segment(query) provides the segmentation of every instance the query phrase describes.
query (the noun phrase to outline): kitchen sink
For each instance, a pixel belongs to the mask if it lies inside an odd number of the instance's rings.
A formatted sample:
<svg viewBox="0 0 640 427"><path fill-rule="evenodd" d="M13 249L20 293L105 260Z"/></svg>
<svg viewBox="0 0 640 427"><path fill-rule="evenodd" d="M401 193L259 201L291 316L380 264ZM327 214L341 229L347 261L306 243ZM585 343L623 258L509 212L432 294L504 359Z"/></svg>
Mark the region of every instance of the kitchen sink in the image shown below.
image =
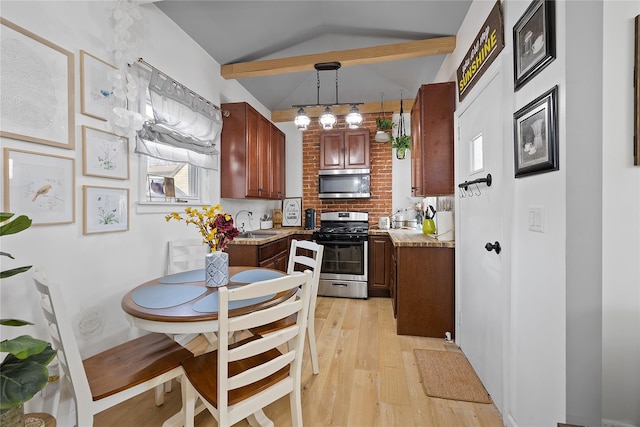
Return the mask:
<svg viewBox="0 0 640 427"><path fill-rule="evenodd" d="M248 231L242 232L236 237L241 238L263 238L276 236L280 234L280 232L274 231L270 231L256 230L254 231Z"/></svg>

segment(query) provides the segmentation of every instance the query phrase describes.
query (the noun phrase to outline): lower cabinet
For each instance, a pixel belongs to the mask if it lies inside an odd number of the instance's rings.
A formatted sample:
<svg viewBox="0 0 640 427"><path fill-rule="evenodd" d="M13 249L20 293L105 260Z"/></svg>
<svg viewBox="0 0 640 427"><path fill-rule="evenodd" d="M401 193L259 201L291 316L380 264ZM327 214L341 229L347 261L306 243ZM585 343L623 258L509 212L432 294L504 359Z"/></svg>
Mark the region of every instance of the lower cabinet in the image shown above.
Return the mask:
<svg viewBox="0 0 640 427"><path fill-rule="evenodd" d="M287 270L289 250L289 238L283 238L275 241L259 245L229 245L226 250L229 255L229 262L230 266L251 266L275 269L283 271Z"/></svg>
<svg viewBox="0 0 640 427"><path fill-rule="evenodd" d="M393 245L389 236L369 236L368 279L368 297L391 297L391 281L392 263Z"/></svg>
<svg viewBox="0 0 640 427"><path fill-rule="evenodd" d="M454 248L428 247L401 247L395 249L394 277L396 282L393 291L397 328L397 334L402 335L408 335L444 338L446 332L450 332L453 338L455 334L454 261Z"/></svg>

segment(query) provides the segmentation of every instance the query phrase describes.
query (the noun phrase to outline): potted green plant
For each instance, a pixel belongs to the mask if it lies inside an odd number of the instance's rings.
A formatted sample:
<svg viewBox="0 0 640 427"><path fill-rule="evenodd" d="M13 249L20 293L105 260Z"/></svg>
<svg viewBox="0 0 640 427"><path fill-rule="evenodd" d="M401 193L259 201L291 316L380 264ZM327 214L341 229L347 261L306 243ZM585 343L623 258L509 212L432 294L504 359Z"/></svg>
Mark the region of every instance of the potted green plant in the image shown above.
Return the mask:
<svg viewBox="0 0 640 427"><path fill-rule="evenodd" d="M395 123L390 119L383 117L376 117L376 125L377 131L374 139L378 142L389 142L391 139L390 133L394 126L395 128Z"/></svg>
<svg viewBox="0 0 640 427"><path fill-rule="evenodd" d="M27 335L23 335L13 339L0 341L0 352L8 353L0 365L0 425L7 426L23 426L24 404L47 385L49 375L47 366L57 354L50 344ZM15 234L30 227L32 220L24 215L11 219L15 215L12 213L0 213L0 236ZM31 266L24 266L0 272L0 279L4 279L30 270ZM31 325L31 322L15 319L0 319L0 324L7 326L18 326ZM0 251L0 255L13 259L11 254Z"/></svg>
<svg viewBox="0 0 640 427"><path fill-rule="evenodd" d="M391 143L392 147L396 149L396 157L399 159L404 159L406 155L406 150L411 148L411 136L403 134L392 139Z"/></svg>

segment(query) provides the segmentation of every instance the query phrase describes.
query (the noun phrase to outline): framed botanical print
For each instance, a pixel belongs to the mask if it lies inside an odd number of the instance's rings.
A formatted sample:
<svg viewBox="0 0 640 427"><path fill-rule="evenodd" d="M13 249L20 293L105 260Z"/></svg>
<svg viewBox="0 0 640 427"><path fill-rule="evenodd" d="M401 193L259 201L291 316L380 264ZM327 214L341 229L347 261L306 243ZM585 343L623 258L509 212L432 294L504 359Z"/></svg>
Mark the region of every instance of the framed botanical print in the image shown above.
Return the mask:
<svg viewBox="0 0 640 427"><path fill-rule="evenodd" d="M86 126L82 126L83 138L83 174L89 176L96 176L124 180L129 179L129 149L128 138L116 135L112 133Z"/></svg>
<svg viewBox="0 0 640 427"><path fill-rule="evenodd" d="M125 107L124 103L112 95L112 83L109 77L118 68L83 50L80 50L81 97L81 113L101 120L106 121L108 117L108 113L114 106Z"/></svg>
<svg viewBox="0 0 640 427"><path fill-rule="evenodd" d="M514 64L514 85L516 91L530 80L555 59L555 0L534 0L513 28Z"/></svg>
<svg viewBox="0 0 640 427"><path fill-rule="evenodd" d="M0 136L70 149L75 149L74 92L74 54L5 19L0 16L0 47L2 51L0 58L0 79L2 83L2 97L0 97L2 116L0 123Z"/></svg>
<svg viewBox="0 0 640 427"><path fill-rule="evenodd" d="M559 166L558 157L557 98L558 87L556 86L540 96L519 110L514 115L514 138L515 174L516 178L529 175L558 170Z"/></svg>
<svg viewBox="0 0 640 427"><path fill-rule="evenodd" d="M75 219L75 160L70 158L20 150L4 148L4 208L6 212L15 212L29 216L35 225L74 223Z"/></svg>
<svg viewBox="0 0 640 427"><path fill-rule="evenodd" d="M89 186L85 185L83 188L83 234L92 234L121 231L127 231L129 228L129 190L125 188L117 188Z"/></svg>

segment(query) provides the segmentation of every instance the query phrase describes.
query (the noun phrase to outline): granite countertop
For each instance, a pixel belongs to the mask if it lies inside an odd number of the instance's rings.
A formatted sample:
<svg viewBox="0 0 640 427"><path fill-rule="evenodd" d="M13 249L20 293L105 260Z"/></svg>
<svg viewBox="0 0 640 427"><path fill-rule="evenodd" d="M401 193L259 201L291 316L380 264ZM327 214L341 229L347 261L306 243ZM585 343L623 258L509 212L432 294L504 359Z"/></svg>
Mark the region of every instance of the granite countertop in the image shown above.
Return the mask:
<svg viewBox="0 0 640 427"><path fill-rule="evenodd" d="M436 238L430 235L424 235L420 230L404 229L381 230L376 227L369 228L369 235L389 235L395 247L434 247L455 248L455 241L440 241ZM242 237L238 237L229 243L231 245L260 245L278 240L296 234L306 234L311 235L315 230L308 230L301 227L283 227L261 230L253 230L257 234L252 238ZM261 235L260 233L266 233Z"/></svg>
<svg viewBox="0 0 640 427"><path fill-rule="evenodd" d="M305 230L304 228L294 227L283 227L279 228L253 230L249 232L255 233L254 237L237 237L228 244L232 245L260 245L272 242L296 234L312 234L313 230Z"/></svg>
<svg viewBox="0 0 640 427"><path fill-rule="evenodd" d="M377 228L369 228L369 235L389 235L395 247L432 247L455 248L455 241L440 241L433 236L425 234L418 230L410 229L401 229L381 230Z"/></svg>

